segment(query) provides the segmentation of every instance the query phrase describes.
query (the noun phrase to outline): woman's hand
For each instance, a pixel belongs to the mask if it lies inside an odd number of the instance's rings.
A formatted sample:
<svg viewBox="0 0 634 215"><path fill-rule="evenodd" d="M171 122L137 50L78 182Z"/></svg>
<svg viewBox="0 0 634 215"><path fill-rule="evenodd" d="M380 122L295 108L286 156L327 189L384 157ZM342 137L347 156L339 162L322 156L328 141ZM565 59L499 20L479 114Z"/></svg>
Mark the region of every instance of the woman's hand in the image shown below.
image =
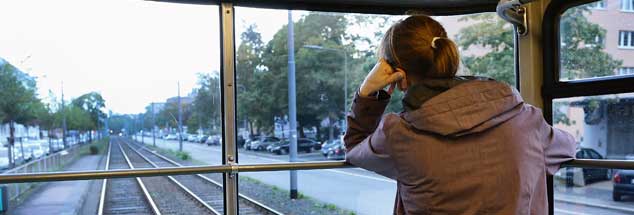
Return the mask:
<svg viewBox="0 0 634 215"><path fill-rule="evenodd" d="M397 83L405 78L405 72L397 67L396 71L383 59L379 59L371 71L365 78L360 88L359 93L360 96L367 96L373 93L385 88L387 85L391 85L388 91L389 94L391 94Z"/></svg>

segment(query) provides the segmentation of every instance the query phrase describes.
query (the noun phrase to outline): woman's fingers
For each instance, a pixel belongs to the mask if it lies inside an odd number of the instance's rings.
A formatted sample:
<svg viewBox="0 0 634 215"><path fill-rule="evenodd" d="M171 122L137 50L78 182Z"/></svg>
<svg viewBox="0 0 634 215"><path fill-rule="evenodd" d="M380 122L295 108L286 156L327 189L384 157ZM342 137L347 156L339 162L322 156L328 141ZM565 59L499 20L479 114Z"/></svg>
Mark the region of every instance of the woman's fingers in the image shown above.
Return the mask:
<svg viewBox="0 0 634 215"><path fill-rule="evenodd" d="M395 82L391 84L390 85L387 92L389 95L393 95L392 94L396 86L396 82Z"/></svg>

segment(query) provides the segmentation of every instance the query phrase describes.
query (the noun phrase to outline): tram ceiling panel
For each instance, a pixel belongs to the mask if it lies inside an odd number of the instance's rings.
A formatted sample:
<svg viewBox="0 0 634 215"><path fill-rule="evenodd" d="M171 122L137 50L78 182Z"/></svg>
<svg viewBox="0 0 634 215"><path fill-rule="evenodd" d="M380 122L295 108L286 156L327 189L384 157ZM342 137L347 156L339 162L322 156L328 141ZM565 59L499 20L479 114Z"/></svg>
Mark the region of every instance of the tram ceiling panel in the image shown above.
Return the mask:
<svg viewBox="0 0 634 215"><path fill-rule="evenodd" d="M404 15L410 11L414 13L423 13L429 15L452 15L473 13L486 12L494 12L499 2L498 0L402 0L398 1L390 0L148 0L152 1L191 4L199 4L218 5L225 2L232 3L236 6L255 7L277 9L286 9L320 11L366 13Z"/></svg>

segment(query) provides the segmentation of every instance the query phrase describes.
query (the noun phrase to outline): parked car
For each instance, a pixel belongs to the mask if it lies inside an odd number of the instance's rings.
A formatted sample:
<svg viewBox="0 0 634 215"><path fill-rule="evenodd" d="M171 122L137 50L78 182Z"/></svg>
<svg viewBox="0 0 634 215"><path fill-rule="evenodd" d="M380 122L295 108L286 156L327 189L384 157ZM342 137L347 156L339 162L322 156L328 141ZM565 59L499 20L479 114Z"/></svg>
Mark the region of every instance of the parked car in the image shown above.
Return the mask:
<svg viewBox="0 0 634 215"><path fill-rule="evenodd" d="M335 145L331 147L327 150L326 158L329 160L341 160L345 159L345 153L346 155L345 148L345 147L342 141L335 141Z"/></svg>
<svg viewBox="0 0 634 215"><path fill-rule="evenodd" d="M207 140L209 137L208 135L200 135L197 140L198 143L202 143L204 144Z"/></svg>
<svg viewBox="0 0 634 215"><path fill-rule="evenodd" d="M164 137L166 138L163 139L168 140L178 140L178 136L175 134L170 134Z"/></svg>
<svg viewBox="0 0 634 215"><path fill-rule="evenodd" d="M243 146L244 149L248 150L252 150L251 146L254 141L259 141L260 137L261 136L253 136L255 137L251 137L251 138L246 140Z"/></svg>
<svg viewBox="0 0 634 215"><path fill-rule="evenodd" d="M622 201L622 196L627 195L634 195L634 170L615 170L614 174L612 178L613 184L612 197L613 201ZM634 160L634 155L630 154L630 155L625 156L625 160Z"/></svg>
<svg viewBox="0 0 634 215"><path fill-rule="evenodd" d="M25 146L25 153L27 153L26 151L31 154L32 159L37 159L45 155L46 153L44 147L43 148L40 144L36 143L37 144L30 144L32 145Z"/></svg>
<svg viewBox="0 0 634 215"><path fill-rule="evenodd" d="M280 139L276 137L265 137L257 141L251 142L250 148L253 150L256 150L261 151L266 149L266 147L272 144L276 143L280 141Z"/></svg>
<svg viewBox="0 0 634 215"><path fill-rule="evenodd" d="M192 142L196 142L197 138L198 140L198 135L191 134L187 136L187 141Z"/></svg>
<svg viewBox="0 0 634 215"><path fill-rule="evenodd" d="M212 135L207 138L205 143L208 145L220 145L222 141L222 137L219 135Z"/></svg>
<svg viewBox="0 0 634 215"><path fill-rule="evenodd" d="M288 154L290 150L290 142L288 139L284 139L280 141L272 144L267 147L267 151L280 155L283 154ZM303 152L310 153L315 148L314 144L318 143L315 141L310 140L306 139L298 139L297 144L297 151L299 152Z"/></svg>
<svg viewBox="0 0 634 215"><path fill-rule="evenodd" d="M329 152L331 148L341 145L341 141L340 139L336 139L336 140L329 141L325 141L321 146L321 152L324 157L327 157L328 153Z"/></svg>
<svg viewBox="0 0 634 215"><path fill-rule="evenodd" d="M608 180L608 169L602 168L582 168L584 183L586 184L598 181ZM589 148L578 148L576 152L576 159L604 159L598 152L593 149Z"/></svg>
<svg viewBox="0 0 634 215"><path fill-rule="evenodd" d="M310 147L310 151L307 151L307 153L313 152L311 151L313 150L320 150L321 148L321 144L317 141L313 139L307 138L299 138L298 140L298 144L307 145L311 146Z"/></svg>

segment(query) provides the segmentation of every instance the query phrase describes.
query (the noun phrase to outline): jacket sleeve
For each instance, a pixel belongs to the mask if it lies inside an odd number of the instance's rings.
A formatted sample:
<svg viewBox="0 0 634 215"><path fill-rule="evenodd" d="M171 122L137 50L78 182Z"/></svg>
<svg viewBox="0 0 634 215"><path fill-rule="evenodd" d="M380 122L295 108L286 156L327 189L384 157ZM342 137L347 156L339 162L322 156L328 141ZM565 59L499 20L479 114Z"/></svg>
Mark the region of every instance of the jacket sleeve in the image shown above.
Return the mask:
<svg viewBox="0 0 634 215"><path fill-rule="evenodd" d="M572 135L562 130L553 127L549 125L544 121L544 130L546 133L546 138L544 152L545 159L547 171L548 175L552 175L556 173L560 167L561 164L567 161L573 160L575 158L576 142Z"/></svg>
<svg viewBox="0 0 634 215"><path fill-rule="evenodd" d="M354 165L377 173L390 178L395 179L396 173L394 166L394 162L388 154L385 145L389 136L386 132L384 121L380 121L384 111L389 101L390 97L385 91L380 91L376 97L360 97L357 92L353 101L352 112L347 117L347 129L344 137L344 141L347 152L346 155L346 160Z"/></svg>

